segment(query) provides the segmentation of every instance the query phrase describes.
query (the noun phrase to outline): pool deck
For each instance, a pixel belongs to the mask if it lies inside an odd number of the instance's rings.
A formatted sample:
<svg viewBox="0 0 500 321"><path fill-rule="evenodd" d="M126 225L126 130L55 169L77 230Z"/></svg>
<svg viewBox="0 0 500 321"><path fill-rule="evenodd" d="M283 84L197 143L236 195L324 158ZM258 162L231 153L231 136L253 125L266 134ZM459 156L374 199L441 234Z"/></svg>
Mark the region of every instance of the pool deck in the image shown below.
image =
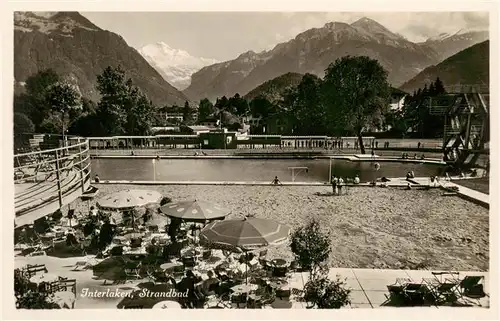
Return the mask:
<svg viewBox="0 0 500 321"><path fill-rule="evenodd" d="M458 196L473 202L479 205L489 208L489 195L474 190L454 183L451 181L447 181L441 179L440 183L435 185L431 184L430 179L426 177L420 177L414 178L408 181L403 177L391 178L390 181L384 184L388 187L406 188L410 182L410 186L417 188L421 187L440 188L444 189L451 188L455 186L459 188L457 194ZM269 182L259 181L171 181L141 181L119 180L102 180L99 184L110 184L153 185L213 185L236 186L268 186L273 185ZM330 186L330 184L326 182L281 182L281 186ZM349 187L373 187L368 183L361 183L359 184L348 184ZM275 187L279 188L280 184ZM459 179L458 177L451 179Z"/></svg>
<svg viewBox="0 0 500 321"><path fill-rule="evenodd" d="M452 180L445 180L441 179L440 183L441 187L445 189L449 188L458 187L457 194L461 197L468 200L483 206L488 207L490 202L489 199L489 195L466 187L458 184L454 183L452 177ZM423 185L429 185L431 181L427 178L415 178L411 180L416 184ZM454 179L459 179L458 177ZM474 179L473 177L469 179Z"/></svg>
<svg viewBox="0 0 500 321"><path fill-rule="evenodd" d="M352 303L344 308L363 308L367 309L380 308L389 308L387 301L388 292L387 285L395 284L398 279L410 279L408 281L421 284L424 279L431 279L435 278L431 273L440 271L420 270L367 269L349 268L330 268L328 275L329 280L335 280L338 274L341 280L345 280L346 287L351 289L350 298ZM113 291L115 287L122 291L130 291L139 283L144 281L138 280L126 285L103 285L103 281L92 278L92 270L76 271L70 271L77 261L93 259L89 258L77 257L63 259L49 256L27 257L16 256L15 261L15 267L19 268L27 264L46 264L49 273L55 273L62 276L77 280L77 292L76 309L115 309L120 299L115 300L111 299L101 300L94 298L85 297L81 295L83 288L90 288L102 291L109 289ZM288 280L290 289L294 288L302 290L309 277L309 272L296 272L291 274ZM490 294L490 277L489 272L465 271L459 271L459 278L472 275L484 277L483 281L485 293ZM471 300L470 305L474 307L490 308L489 296L477 300ZM291 300L293 304L291 308L298 309L306 308L305 302L301 302L292 294ZM449 308L434 306L430 308Z"/></svg>

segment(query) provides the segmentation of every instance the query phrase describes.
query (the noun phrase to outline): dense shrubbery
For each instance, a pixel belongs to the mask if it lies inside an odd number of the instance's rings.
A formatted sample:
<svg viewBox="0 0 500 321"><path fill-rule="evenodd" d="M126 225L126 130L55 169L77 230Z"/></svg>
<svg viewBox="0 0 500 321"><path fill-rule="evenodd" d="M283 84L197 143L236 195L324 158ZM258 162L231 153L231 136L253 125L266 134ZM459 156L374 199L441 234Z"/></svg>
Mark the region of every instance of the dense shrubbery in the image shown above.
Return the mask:
<svg viewBox="0 0 500 321"><path fill-rule="evenodd" d="M43 291L39 291L36 285L29 282L29 280L23 275L19 269L14 269L14 289L16 301L16 308L21 309L58 309L60 308L58 304L51 302L51 295Z"/></svg>

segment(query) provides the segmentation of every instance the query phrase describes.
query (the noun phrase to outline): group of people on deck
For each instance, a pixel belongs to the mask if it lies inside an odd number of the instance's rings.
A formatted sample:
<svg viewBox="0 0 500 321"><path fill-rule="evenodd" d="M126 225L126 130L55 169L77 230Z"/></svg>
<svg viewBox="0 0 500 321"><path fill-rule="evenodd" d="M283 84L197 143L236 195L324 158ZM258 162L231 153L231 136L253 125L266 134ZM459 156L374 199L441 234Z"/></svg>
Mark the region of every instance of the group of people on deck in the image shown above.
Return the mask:
<svg viewBox="0 0 500 321"><path fill-rule="evenodd" d="M337 177L333 175L330 182L332 186L332 189L333 195L340 195L347 194L347 183L351 183L358 184L360 183L360 179L358 175L355 176L354 179L350 180L346 178L345 181L341 176Z"/></svg>

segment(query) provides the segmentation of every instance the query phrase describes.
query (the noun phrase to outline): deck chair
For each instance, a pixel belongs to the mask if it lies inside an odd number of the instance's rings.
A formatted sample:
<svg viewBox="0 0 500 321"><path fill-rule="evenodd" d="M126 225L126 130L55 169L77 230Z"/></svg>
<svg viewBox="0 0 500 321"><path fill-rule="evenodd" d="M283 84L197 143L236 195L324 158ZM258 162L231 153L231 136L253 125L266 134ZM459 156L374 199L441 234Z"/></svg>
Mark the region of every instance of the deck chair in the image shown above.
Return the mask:
<svg viewBox="0 0 500 321"><path fill-rule="evenodd" d="M71 271L81 271L85 270L89 268L88 263L87 261L77 261L74 266L72 270L71 268Z"/></svg>
<svg viewBox="0 0 500 321"><path fill-rule="evenodd" d="M466 301L470 301L468 299L476 300L478 305L481 306L480 299L485 297L488 295L484 291L484 284L479 282L484 281L484 276L467 276L458 283L459 296Z"/></svg>

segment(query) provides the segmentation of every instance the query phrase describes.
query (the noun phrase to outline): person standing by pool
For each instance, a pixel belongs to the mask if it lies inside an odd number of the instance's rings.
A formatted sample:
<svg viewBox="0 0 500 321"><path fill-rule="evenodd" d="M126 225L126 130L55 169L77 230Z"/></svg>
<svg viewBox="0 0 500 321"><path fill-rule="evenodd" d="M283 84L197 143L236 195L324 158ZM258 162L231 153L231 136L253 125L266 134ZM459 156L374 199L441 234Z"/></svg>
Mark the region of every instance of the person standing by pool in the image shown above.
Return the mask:
<svg viewBox="0 0 500 321"><path fill-rule="evenodd" d="M338 194L341 195L342 195L342 191L344 186L344 181L342 177L339 177L338 180Z"/></svg>
<svg viewBox="0 0 500 321"><path fill-rule="evenodd" d="M100 178L99 178L98 174L96 174L94 179L95 183L99 183L100 182Z"/></svg>
<svg viewBox="0 0 500 321"><path fill-rule="evenodd" d="M354 179L354 184L359 184L360 182L360 180L359 175L356 175Z"/></svg>
<svg viewBox="0 0 500 321"><path fill-rule="evenodd" d="M337 177L333 175L331 180L332 190L333 195L337 195L338 193L338 189L337 191L338 186L336 185L338 185L338 181Z"/></svg>

